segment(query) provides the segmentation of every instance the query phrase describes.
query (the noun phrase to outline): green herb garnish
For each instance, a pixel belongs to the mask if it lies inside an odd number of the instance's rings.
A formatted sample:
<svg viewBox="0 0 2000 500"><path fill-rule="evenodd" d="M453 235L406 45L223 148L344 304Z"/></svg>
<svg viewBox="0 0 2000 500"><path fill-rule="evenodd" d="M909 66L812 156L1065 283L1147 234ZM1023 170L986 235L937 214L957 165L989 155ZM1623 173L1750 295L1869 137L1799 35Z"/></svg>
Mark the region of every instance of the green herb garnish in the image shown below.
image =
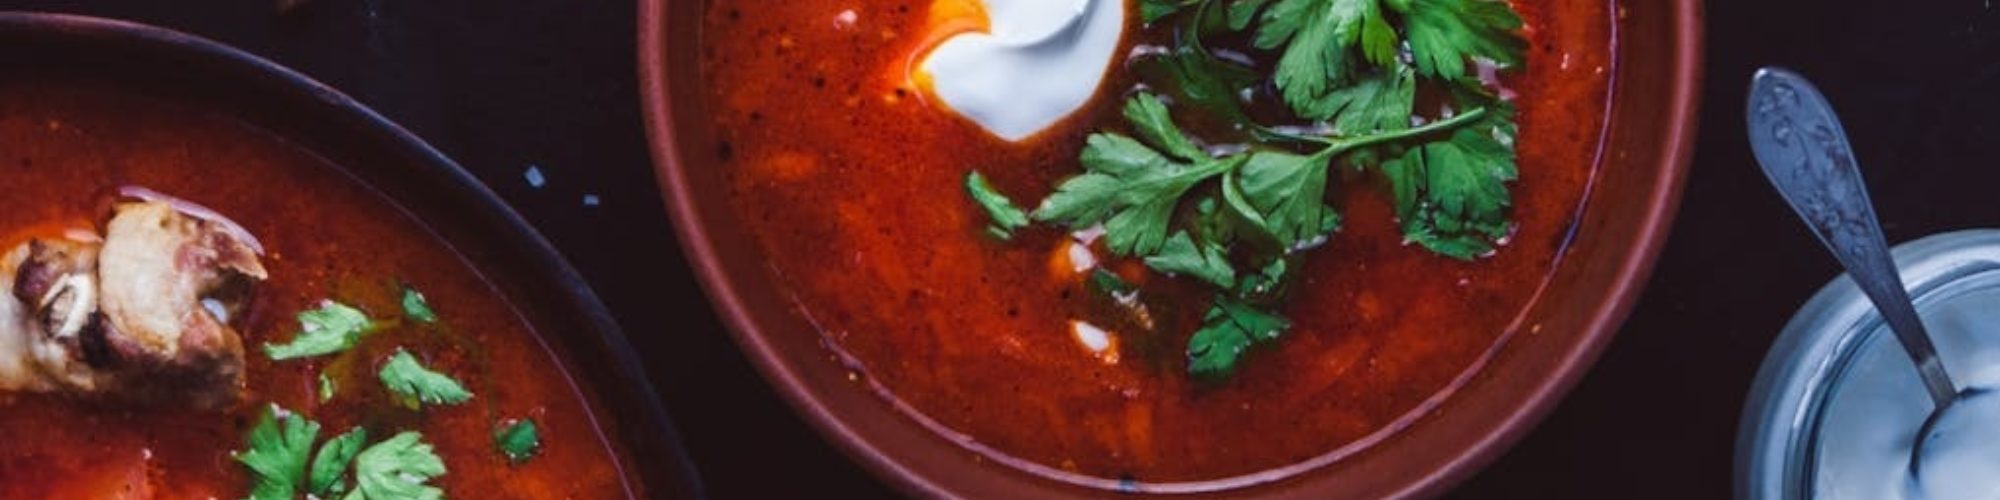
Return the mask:
<svg viewBox="0 0 2000 500"><path fill-rule="evenodd" d="M308 490L313 495L320 498L329 498L347 489L342 477L350 464L366 442L367 436L365 429L357 426L346 433L327 440L312 461L309 476Z"/></svg>
<svg viewBox="0 0 2000 500"><path fill-rule="evenodd" d="M1167 240L1170 223L1182 196L1197 184L1234 169L1243 162L1241 157L1214 158L1194 145L1172 122L1163 103L1151 94L1140 94L1129 101L1123 113L1146 142L1110 131L1091 135L1080 159L1087 172L1062 183L1033 213L1035 219L1081 229L1103 222L1107 247L1115 254L1144 256L1157 253Z"/></svg>
<svg viewBox="0 0 2000 500"><path fill-rule="evenodd" d="M1145 261L1149 267L1162 272L1191 276L1223 288L1234 287L1235 271L1225 254L1226 250L1221 244L1207 241L1197 242L1184 231L1168 239L1157 254L1145 257Z"/></svg>
<svg viewBox="0 0 2000 500"><path fill-rule="evenodd" d="M435 312L429 305L424 295L411 287L405 285L402 289L401 305L406 317L417 322L429 324L436 323L439 319Z"/></svg>
<svg viewBox="0 0 2000 500"><path fill-rule="evenodd" d="M354 490L345 496L345 500L435 500L443 498L443 490L425 483L434 478L444 475L447 471L443 462L434 452L431 445L423 442L421 433L406 431L367 448L356 455L354 469L356 484Z"/></svg>
<svg viewBox="0 0 2000 500"><path fill-rule="evenodd" d="M537 427L532 419L520 419L504 426L495 432L495 442L497 447L510 462L518 464L526 461L538 453L540 446Z"/></svg>
<svg viewBox="0 0 2000 500"><path fill-rule="evenodd" d="M1444 256L1468 261L1491 253L1512 229L1508 184L1516 178L1513 107L1470 76L1469 66L1479 62L1505 69L1521 64L1526 44L1517 34L1523 23L1504 1L1487 0L1139 0L1140 15L1150 28L1176 29L1172 49L1147 55L1139 73L1149 89L1131 97L1123 110L1128 129L1091 134L1079 158L1084 172L1060 183L1031 214L1034 221L1080 230L1102 224L1106 246L1114 255L1140 259L1154 271L1191 278L1212 286L1218 294L1186 349L1189 374L1211 380L1228 377L1251 347L1279 338L1290 322L1274 313L1297 270L1299 253L1325 244L1343 223L1329 197L1341 167L1373 174L1387 184L1405 240ZM1291 116L1275 126L1254 120L1244 107L1261 98L1275 98ZM1203 115L1216 137L1203 140L1179 128L1168 107ZM1204 39L1247 40L1220 58ZM1436 108L1417 109L1418 93L1441 96ZM1276 93L1259 93L1266 80Z"/></svg>
<svg viewBox="0 0 2000 500"><path fill-rule="evenodd" d="M1189 359L1188 369L1191 375L1207 379L1225 377L1233 373L1240 358L1251 345L1276 340L1289 325L1284 318L1259 310L1228 296L1219 296L1205 315L1203 326L1190 338L1187 352Z"/></svg>
<svg viewBox="0 0 2000 500"><path fill-rule="evenodd" d="M472 398L473 394L465 389L459 382L444 374L427 369L407 351L399 349L379 371L379 378L388 389L414 407L419 403L428 404L460 404Z"/></svg>
<svg viewBox="0 0 2000 500"><path fill-rule="evenodd" d="M1273 78L1285 101L1299 114L1308 118L1325 118L1311 111L1328 107L1325 102L1334 92L1355 80L1357 58L1380 65L1394 65L1397 54L1397 37L1377 0L1278 0L1262 13L1253 43L1257 48L1282 51Z"/></svg>
<svg viewBox="0 0 2000 500"><path fill-rule="evenodd" d="M970 197L979 205L989 218L990 223L987 228L988 233L1001 240L1010 239L1015 231L1029 225L1030 221L1026 213L1014 205L1010 199L996 190L980 172L974 171L968 174L965 180L965 188Z"/></svg>
<svg viewBox="0 0 2000 500"><path fill-rule="evenodd" d="M318 396L319 402L324 403L328 402L335 396L336 388L335 384L331 378L323 372L318 374L317 379Z"/></svg>
<svg viewBox="0 0 2000 500"><path fill-rule="evenodd" d="M1526 43L1514 34L1524 25L1522 21L1506 2L1493 0L1388 0L1389 4L1405 16L1407 36L1417 68L1425 75L1452 82L1464 76L1466 60L1475 57L1489 60L1503 66L1513 66L1521 63Z"/></svg>
<svg viewBox="0 0 2000 500"><path fill-rule="evenodd" d="M443 491L424 483L445 473L445 466L417 432L406 432L364 449L368 434L362 427L356 427L321 444L316 455L311 453L321 425L295 413L274 406L261 416L246 438L246 449L235 454L235 459L251 470L255 480L250 498L256 500L292 500L302 491L314 498L333 498L345 491L344 500L368 500L442 499ZM351 490L343 480L351 465L356 481Z"/></svg>
<svg viewBox="0 0 2000 500"><path fill-rule="evenodd" d="M322 302L318 308L298 313L297 318L301 325L301 330L290 343L280 345L264 344L266 353L272 360L283 360L332 354L352 348L364 334L373 329L373 322L360 310L344 304L328 300Z"/></svg>
<svg viewBox="0 0 2000 500"><path fill-rule="evenodd" d="M250 498L257 500L291 500L299 489L313 443L320 429L318 423L275 406L261 414L258 421L247 436L245 449L234 454L234 458L248 468L254 477Z"/></svg>

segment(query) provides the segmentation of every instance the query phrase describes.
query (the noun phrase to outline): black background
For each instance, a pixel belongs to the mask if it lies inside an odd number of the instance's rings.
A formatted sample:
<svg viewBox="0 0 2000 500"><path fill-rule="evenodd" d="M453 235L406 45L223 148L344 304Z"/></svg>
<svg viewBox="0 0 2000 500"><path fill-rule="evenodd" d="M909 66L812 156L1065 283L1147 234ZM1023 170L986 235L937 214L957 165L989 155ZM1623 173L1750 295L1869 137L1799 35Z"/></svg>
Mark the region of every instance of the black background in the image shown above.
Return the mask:
<svg viewBox="0 0 2000 500"><path fill-rule="evenodd" d="M2000 130L2000 21L1987 0L1725 0L1708 4L1707 70L1700 138L1678 222L1640 305L1595 369L1534 433L1453 495L1468 498L1728 498L1734 438L1742 398L1767 345L1791 312L1837 271L1758 175L1743 141L1742 106L1748 75L1759 64L1786 64L1815 79L1842 112L1892 242L1952 229L2000 225L2000 165L1993 158ZM93 14L152 23L210 37L277 61L341 89L416 132L482 178L555 242L595 286L642 352L713 496L728 498L888 496L890 492L818 438L763 384L715 321L677 249L652 175L640 118L635 68L635 5L621 0L317 0L289 14L278 15L271 0L0 0L0 8ZM532 164L549 178L538 190L523 179ZM585 195L598 196L602 205L585 206Z"/></svg>

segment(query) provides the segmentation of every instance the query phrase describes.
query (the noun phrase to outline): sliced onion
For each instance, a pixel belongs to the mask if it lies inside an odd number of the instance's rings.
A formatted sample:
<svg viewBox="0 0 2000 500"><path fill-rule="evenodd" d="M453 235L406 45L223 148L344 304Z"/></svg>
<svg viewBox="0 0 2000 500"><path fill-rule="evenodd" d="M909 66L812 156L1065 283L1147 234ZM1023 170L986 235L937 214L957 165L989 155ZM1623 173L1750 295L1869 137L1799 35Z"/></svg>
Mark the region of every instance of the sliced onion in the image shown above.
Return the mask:
<svg viewBox="0 0 2000 500"><path fill-rule="evenodd" d="M119 187L118 193L122 196L150 202L166 203L172 208L186 215L218 225L227 234L243 242L260 256L265 254L265 249L258 239L239 224L216 211L196 203L136 185L128 185Z"/></svg>
<svg viewBox="0 0 2000 500"><path fill-rule="evenodd" d="M1493 90L1500 99L1511 102L1517 98L1517 94L1512 89L1505 87L1499 76L1499 72L1504 69L1497 62L1484 58L1477 57L1472 59L1476 70L1478 80L1485 86Z"/></svg>

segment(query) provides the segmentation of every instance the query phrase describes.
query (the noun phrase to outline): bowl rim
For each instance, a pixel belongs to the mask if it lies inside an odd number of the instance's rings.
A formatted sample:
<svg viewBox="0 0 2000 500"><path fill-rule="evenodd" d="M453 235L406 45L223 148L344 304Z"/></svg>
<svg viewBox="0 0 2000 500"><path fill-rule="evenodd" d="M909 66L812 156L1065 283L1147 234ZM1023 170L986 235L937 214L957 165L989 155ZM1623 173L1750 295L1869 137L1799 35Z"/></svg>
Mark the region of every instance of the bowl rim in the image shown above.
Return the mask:
<svg viewBox="0 0 2000 500"><path fill-rule="evenodd" d="M1401 498L1434 496L1442 493L1496 459L1546 417L1597 360L1636 304L1670 232L1684 188L1694 146L1703 75L1704 9L1701 0L1669 0L1673 51L1664 116L1657 117L1664 136L1658 157L1648 163L1658 166L1646 205L1656 207L1632 222L1636 234L1612 276L1610 294L1584 319L1585 333L1547 371L1548 375L1527 391L1526 401L1501 415L1494 431L1464 446L1427 473L1417 475L1391 496ZM850 458L905 492L927 497L947 497L957 490L905 467L812 394L802 372L787 363L751 317L751 309L732 280L693 199L694 183L688 176L676 139L678 130L672 98L669 35L669 4L688 0L639 0L637 62L646 132L659 184L683 254L730 334L768 383L805 421ZM1625 0L1610 0L1613 19L1622 19ZM1620 79L1637 77L1620 68L1614 72Z"/></svg>
<svg viewBox="0 0 2000 500"><path fill-rule="evenodd" d="M654 387L645 375L642 362L612 314L583 277L539 231L479 179L449 157L408 130L347 95L297 71L232 46L178 30L132 21L66 13L29 11L0 11L0 32L38 38L80 40L113 44L159 55L185 56L213 67L231 67L243 72L231 78L249 78L244 87L268 88L311 99L314 105L309 111L356 124L367 138L411 159L409 166L442 181L441 188L457 192L471 203L466 212L486 218L496 238L516 242L537 271L524 280L551 283L558 291L554 295L569 299L564 303L537 307L574 311L587 324L591 341L600 343L611 355L611 370L626 388L617 392L637 392L639 423L657 433L673 463L642 466L637 463L622 464L627 475L636 475L652 495L671 494L693 498L703 497L703 489L681 439ZM667 477L647 477L649 471L664 471ZM356 179L370 189L381 190L370 182ZM603 387L600 400L616 387Z"/></svg>

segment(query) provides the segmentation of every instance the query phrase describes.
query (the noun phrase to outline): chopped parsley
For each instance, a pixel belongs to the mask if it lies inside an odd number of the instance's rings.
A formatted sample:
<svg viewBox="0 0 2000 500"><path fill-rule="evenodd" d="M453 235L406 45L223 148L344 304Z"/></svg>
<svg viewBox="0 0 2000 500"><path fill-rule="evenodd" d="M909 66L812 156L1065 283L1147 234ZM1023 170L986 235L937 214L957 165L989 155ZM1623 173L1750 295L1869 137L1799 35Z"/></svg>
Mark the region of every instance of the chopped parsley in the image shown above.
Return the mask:
<svg viewBox="0 0 2000 500"><path fill-rule="evenodd" d="M254 500L293 500L301 491L313 498L340 498L356 500L442 499L443 491L425 483L445 473L445 466L418 432L405 432L366 448L367 433L361 426L321 443L316 454L311 453L321 425L295 413L274 406L263 414L247 436L245 449L234 454L235 459L246 466L255 476L250 498ZM349 470L353 470L354 484L351 489L343 479Z"/></svg>
<svg viewBox="0 0 2000 500"><path fill-rule="evenodd" d="M333 379L323 372L317 375L318 401L324 403L328 402L335 396L336 390L336 386Z"/></svg>
<svg viewBox="0 0 2000 500"><path fill-rule="evenodd" d="M1228 376L1233 372L1240 358L1251 345L1275 340L1290 325L1284 318L1257 309L1227 296L1220 296L1204 316L1203 324L1194 334L1188 344L1189 370L1191 375L1206 379L1215 379Z"/></svg>
<svg viewBox="0 0 2000 500"><path fill-rule="evenodd" d="M418 322L427 324L436 323L439 319L435 312L429 305L424 295L413 288L406 285L402 289L401 304L405 317Z"/></svg>
<svg viewBox="0 0 2000 500"><path fill-rule="evenodd" d="M341 352L353 347L363 335L374 328L374 324L365 313L351 306L329 300L321 302L318 308L298 313L297 318L301 325L301 330L289 344L264 344L266 354L273 360L283 360L319 356Z"/></svg>
<svg viewBox="0 0 2000 500"><path fill-rule="evenodd" d="M413 356L400 348L379 371L379 378L388 389L413 407L423 404L460 404L471 399L474 395L465 389L460 383L449 376L426 368Z"/></svg>
<svg viewBox="0 0 2000 500"><path fill-rule="evenodd" d="M342 479L345 471L366 442L367 436L365 429L357 426L346 433L329 439L321 447L311 464L308 477L307 491L318 498L329 498L344 491L346 486Z"/></svg>
<svg viewBox="0 0 2000 500"><path fill-rule="evenodd" d="M1186 346L1187 372L1206 381L1227 378L1252 348L1279 338L1290 323L1276 312L1305 252L1326 244L1344 223L1332 197L1336 181L1378 178L1391 196L1404 240L1442 256L1469 261L1491 254L1512 230L1509 184L1516 179L1514 108L1470 72L1475 63L1509 70L1525 61L1521 19L1504 0L1139 0L1138 7L1148 29L1173 29L1172 48L1143 54L1135 67L1144 86L1123 107L1124 128L1090 134L1078 159L1083 172L1059 183L1030 214L1033 221L1078 230L1102 224L1106 248L1116 256L1138 259L1154 271L1200 281L1218 294ZM1020 226L1002 222L990 202L997 196L976 172L967 178L968 190L1008 235ZM1245 107L1264 99L1290 113L1248 113ZM1193 133L1177 124L1176 113L1196 114ZM1210 38L1236 44L1216 51L1204 43ZM1343 167L1370 177L1340 175Z"/></svg>
<svg viewBox="0 0 2000 500"><path fill-rule="evenodd" d="M1493 252L1495 242L1505 237L1512 227L1505 214L1511 202L1505 183L1515 180L1517 174L1512 147L1490 132L1467 128L1459 130L1447 140L1425 144L1383 164L1382 171L1391 183L1397 215L1402 224L1407 239L1440 254L1468 260Z"/></svg>
<svg viewBox="0 0 2000 500"><path fill-rule="evenodd" d="M319 423L274 406L261 414L258 421L247 436L245 449L234 454L234 458L251 471L255 481L249 497L256 500L291 500L299 489L313 443L320 429Z"/></svg>
<svg viewBox="0 0 2000 500"><path fill-rule="evenodd" d="M1312 109L1323 108L1336 90L1354 81L1360 60L1383 65L1395 64L1397 57L1397 37L1377 0L1278 0L1263 12L1253 42L1256 48L1281 51L1273 77L1286 103L1302 116L1313 118Z"/></svg>
<svg viewBox="0 0 2000 500"><path fill-rule="evenodd" d="M987 228L988 233L1001 240L1010 239L1015 231L1031 224L1028 216L1007 197L996 190L980 172L974 171L968 174L965 180L965 188L970 197L979 205L991 221Z"/></svg>
<svg viewBox="0 0 2000 500"><path fill-rule="evenodd" d="M1206 241L1198 243L1184 231L1168 239L1157 254L1146 257L1144 262L1154 269L1164 272L1189 275L1223 288L1232 287L1235 280L1235 271L1224 254L1226 250L1222 245Z"/></svg>
<svg viewBox="0 0 2000 500"><path fill-rule="evenodd" d="M343 498L350 500L437 500L443 497L442 489L426 484L433 478L444 475L447 471L443 461L434 453L432 445L422 442L422 434L412 431L405 431L367 448L356 455L354 463L355 489Z"/></svg>
<svg viewBox="0 0 2000 500"><path fill-rule="evenodd" d="M1162 101L1148 92L1130 99L1123 112L1144 141L1114 132L1091 134L1080 158L1087 172L1062 183L1034 212L1035 219L1080 229L1103 223L1107 247L1115 254L1143 256L1158 253L1168 238L1169 227L1181 197L1197 184L1233 170L1243 162L1241 157L1214 158L1200 149L1174 125Z"/></svg>
<svg viewBox="0 0 2000 500"><path fill-rule="evenodd" d="M526 461L539 453L540 445L537 426L532 419L519 419L506 424L495 432L494 438L497 447L501 452L512 463L518 464Z"/></svg>
<svg viewBox="0 0 2000 500"><path fill-rule="evenodd" d="M1482 58L1504 66L1521 64L1526 43L1514 34L1524 23L1505 1L1489 0L1390 0L1391 6L1400 5L1399 11L1405 15L1407 37L1416 66L1425 75L1448 81L1456 80L1464 76L1465 62L1470 58Z"/></svg>

